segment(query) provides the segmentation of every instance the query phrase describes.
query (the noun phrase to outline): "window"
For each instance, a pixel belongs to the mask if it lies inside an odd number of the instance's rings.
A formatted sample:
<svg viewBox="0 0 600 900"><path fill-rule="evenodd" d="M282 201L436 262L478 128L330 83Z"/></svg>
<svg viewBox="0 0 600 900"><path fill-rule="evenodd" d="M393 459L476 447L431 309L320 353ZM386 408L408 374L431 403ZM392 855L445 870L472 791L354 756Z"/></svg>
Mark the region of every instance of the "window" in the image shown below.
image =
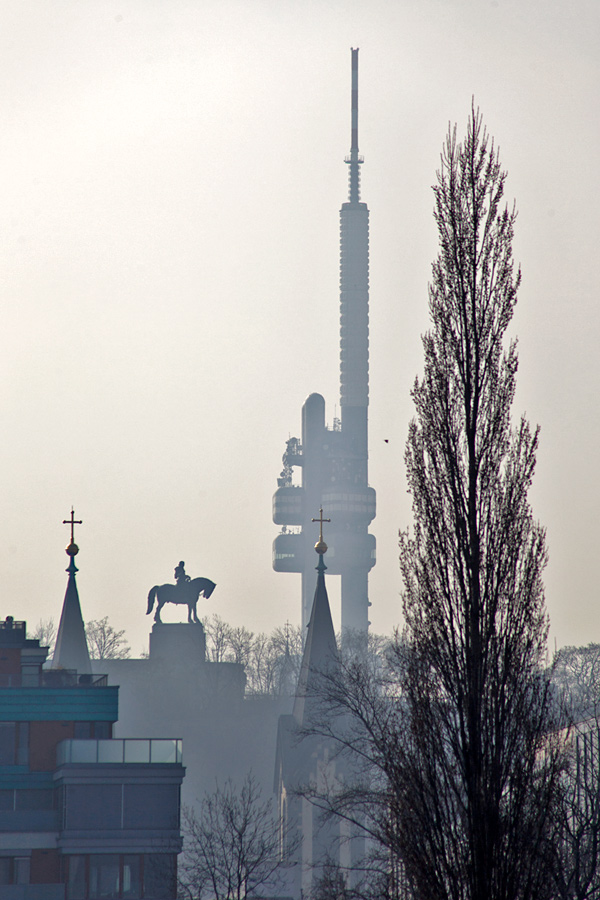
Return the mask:
<svg viewBox="0 0 600 900"><path fill-rule="evenodd" d="M124 789L124 818L123 825L125 829L141 829L164 828L177 829L179 825L179 787L174 785L125 784Z"/></svg>
<svg viewBox="0 0 600 900"><path fill-rule="evenodd" d="M142 867L143 859L141 855L91 854L87 856L68 856L67 900L119 900L142 900ZM176 895L161 894L161 899Z"/></svg>
<svg viewBox="0 0 600 900"><path fill-rule="evenodd" d="M10 789L11 790L0 790L0 811L12 811L14 808L14 790Z"/></svg>
<svg viewBox="0 0 600 900"><path fill-rule="evenodd" d="M0 885L23 884L29 884L30 876L30 857L0 857Z"/></svg>
<svg viewBox="0 0 600 900"><path fill-rule="evenodd" d="M110 722L106 721L101 721L97 722L74 722L74 739L94 739L99 740L110 739L112 736L112 727Z"/></svg>
<svg viewBox="0 0 600 900"><path fill-rule="evenodd" d="M16 789L15 808L18 810L52 810L54 807L54 791L51 789Z"/></svg>
<svg viewBox="0 0 600 900"><path fill-rule="evenodd" d="M23 687L35 687L39 686L40 680L40 666L33 664L26 664L21 666L21 683Z"/></svg>
<svg viewBox="0 0 600 900"><path fill-rule="evenodd" d="M90 856L89 873L89 900L117 900L121 897L120 888L120 856L112 855L106 855Z"/></svg>
<svg viewBox="0 0 600 900"><path fill-rule="evenodd" d="M145 856L144 861L144 892L143 897L147 900L165 900L165 898L174 898L176 894L176 857L170 854L154 854Z"/></svg>
<svg viewBox="0 0 600 900"><path fill-rule="evenodd" d="M29 728L29 723L25 722L0 722L0 766L19 765L26 766L28 762Z"/></svg>
<svg viewBox="0 0 600 900"><path fill-rule="evenodd" d="M68 860L67 900L85 900L86 896L86 872L85 870L86 856L70 856Z"/></svg>
<svg viewBox="0 0 600 900"><path fill-rule="evenodd" d="M65 830L105 830L122 829L170 829L175 830L179 828L179 785L152 784L142 783L140 784L95 784L67 785L64 795L66 802L62 812Z"/></svg>
<svg viewBox="0 0 600 900"><path fill-rule="evenodd" d="M27 766L29 761L29 722L16 722L17 729L16 756L16 765Z"/></svg>
<svg viewBox="0 0 600 900"><path fill-rule="evenodd" d="M104 721L99 722L94 722L94 737L98 740L104 740L112 738L112 726L110 722Z"/></svg>
<svg viewBox="0 0 600 900"><path fill-rule="evenodd" d="M122 870L122 897L125 900L136 900L141 897L141 857L134 855L128 855L123 857Z"/></svg>
<svg viewBox="0 0 600 900"><path fill-rule="evenodd" d="M30 878L30 857L15 857L13 865L13 879L15 884L29 884Z"/></svg>
<svg viewBox="0 0 600 900"><path fill-rule="evenodd" d="M12 884L12 865L13 861L11 857L0 857L0 885L5 885Z"/></svg>
<svg viewBox="0 0 600 900"><path fill-rule="evenodd" d="M74 722L74 731L73 735L74 739L92 739L92 722Z"/></svg>
<svg viewBox="0 0 600 900"><path fill-rule="evenodd" d="M121 828L121 802L122 786L117 784L97 785L68 785L66 789L66 830L109 830Z"/></svg>

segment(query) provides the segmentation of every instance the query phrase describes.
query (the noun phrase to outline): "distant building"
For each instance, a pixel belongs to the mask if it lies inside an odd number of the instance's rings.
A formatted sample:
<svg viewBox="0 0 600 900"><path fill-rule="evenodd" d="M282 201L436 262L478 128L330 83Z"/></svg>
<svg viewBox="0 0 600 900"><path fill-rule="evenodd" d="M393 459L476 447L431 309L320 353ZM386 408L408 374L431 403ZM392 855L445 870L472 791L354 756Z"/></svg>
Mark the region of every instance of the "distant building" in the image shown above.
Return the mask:
<svg viewBox="0 0 600 900"><path fill-rule="evenodd" d="M311 517L319 507L325 508L333 521L329 540L328 569L331 574L341 575L341 631L348 629L366 633L369 625L368 573L375 564L375 537L367 532L376 510L375 490L368 485L369 293L369 212L366 204L360 201L360 166L363 160L358 151L358 49L352 49L351 151L345 161L349 166L349 198L340 210L340 398L341 420L334 419L333 427L326 426L324 398L315 392L307 398L302 409L302 437L288 440L283 459L284 465L273 500L273 522L284 527L273 543L273 567L276 571L302 573L302 627L306 628L310 615L313 591L313 563ZM292 484L293 471L297 466L301 471L301 485Z"/></svg>
<svg viewBox="0 0 600 900"><path fill-rule="evenodd" d="M221 785L229 778L240 784L251 770L267 796L272 786L273 752L279 714L291 708L291 697L245 696L245 675L243 666L235 663L209 661L206 656L204 627L200 624L178 623L156 623L151 630L148 658L135 659L92 661L93 670L108 674L109 683L119 685L120 717L116 734L161 737L175 733L182 737L186 750L186 777L183 787L184 802L192 805L201 800L205 792L214 792L217 780Z"/></svg>
<svg viewBox="0 0 600 900"><path fill-rule="evenodd" d="M88 660L87 671L58 667L43 669L49 649L26 637L26 623L8 616L0 625L0 899L11 900L175 900L177 857L182 845L180 833L180 790L184 774L181 740L113 739L113 728L118 718L118 687L108 685L106 675L92 675ZM75 545L71 540L69 578L61 622L58 660L85 659L77 628L70 627L81 615L75 580Z"/></svg>

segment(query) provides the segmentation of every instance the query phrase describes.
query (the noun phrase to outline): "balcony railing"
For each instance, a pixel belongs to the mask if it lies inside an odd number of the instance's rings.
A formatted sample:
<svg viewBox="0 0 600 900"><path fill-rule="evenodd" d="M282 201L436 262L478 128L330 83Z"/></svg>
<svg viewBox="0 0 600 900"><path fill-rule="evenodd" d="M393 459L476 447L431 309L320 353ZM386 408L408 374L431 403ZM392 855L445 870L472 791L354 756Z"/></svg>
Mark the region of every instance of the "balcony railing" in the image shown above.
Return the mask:
<svg viewBox="0 0 600 900"><path fill-rule="evenodd" d="M0 621L0 646L18 645L24 642L26 638L26 621L15 621L12 616L7 616L5 620Z"/></svg>
<svg viewBox="0 0 600 900"><path fill-rule="evenodd" d="M87 687L107 687L108 679L107 675L87 674L80 674L76 670L62 669L46 669L36 673L0 674L0 688L31 687L54 688Z"/></svg>
<svg viewBox="0 0 600 900"><path fill-rule="evenodd" d="M74 764L107 764L111 763L124 764L136 763L140 764L182 764L182 741L178 739L142 739L128 738L104 740L82 739L65 740L59 743L57 749L57 765Z"/></svg>
<svg viewBox="0 0 600 900"><path fill-rule="evenodd" d="M66 892L65 884L28 884L16 885L2 885L1 890L2 900L65 900Z"/></svg>

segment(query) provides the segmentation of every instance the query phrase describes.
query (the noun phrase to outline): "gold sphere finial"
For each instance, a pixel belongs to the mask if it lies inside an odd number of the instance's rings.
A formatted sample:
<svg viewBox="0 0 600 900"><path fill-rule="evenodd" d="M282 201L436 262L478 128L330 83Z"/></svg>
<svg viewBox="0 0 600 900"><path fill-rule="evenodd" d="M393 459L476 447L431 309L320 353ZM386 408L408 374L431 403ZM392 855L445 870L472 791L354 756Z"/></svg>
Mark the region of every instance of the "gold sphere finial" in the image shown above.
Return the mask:
<svg viewBox="0 0 600 900"><path fill-rule="evenodd" d="M332 520L323 518L323 510L321 506L320 510L320 514L319 518L312 518L312 522L320 522L320 530L319 539L315 545L314 550L321 556L326 553L328 548L323 538L323 532L322 530L324 522L329 522Z"/></svg>
<svg viewBox="0 0 600 900"><path fill-rule="evenodd" d="M327 545L321 538L315 545L314 549L319 555L323 555L328 549Z"/></svg>
<svg viewBox="0 0 600 900"><path fill-rule="evenodd" d="M71 515L69 520L63 520L63 524L70 525L70 542L64 551L72 558L78 554L79 549L74 540L74 526L77 524L82 524L82 520L76 520L73 507L71 509Z"/></svg>

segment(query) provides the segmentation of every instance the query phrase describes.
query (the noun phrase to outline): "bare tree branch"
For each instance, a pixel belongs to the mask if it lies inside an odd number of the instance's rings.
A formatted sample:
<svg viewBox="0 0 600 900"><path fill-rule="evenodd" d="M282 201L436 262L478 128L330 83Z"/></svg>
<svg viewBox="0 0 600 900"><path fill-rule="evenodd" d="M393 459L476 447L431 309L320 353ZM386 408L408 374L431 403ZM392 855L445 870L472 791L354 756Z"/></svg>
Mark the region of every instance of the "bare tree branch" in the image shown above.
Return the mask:
<svg viewBox="0 0 600 900"><path fill-rule="evenodd" d="M238 790L230 779L221 788L218 784L214 793L205 795L197 812L191 808L184 808L184 847L183 860L179 867L181 888L191 900L243 900L260 889L271 890L277 886L281 868L280 849L282 839L280 821L273 815L271 801L263 801L259 784L252 775L248 775Z"/></svg>
<svg viewBox="0 0 600 900"><path fill-rule="evenodd" d="M109 659L125 659L130 657L131 651L125 637L125 630L116 631L109 623L108 616L98 620L91 620L84 625L90 658L98 660Z"/></svg>
<svg viewBox="0 0 600 900"><path fill-rule="evenodd" d="M32 631L27 637L39 640L41 647L49 647L49 658L53 656L54 649L57 633L57 628L53 617L46 619L40 619Z"/></svg>

